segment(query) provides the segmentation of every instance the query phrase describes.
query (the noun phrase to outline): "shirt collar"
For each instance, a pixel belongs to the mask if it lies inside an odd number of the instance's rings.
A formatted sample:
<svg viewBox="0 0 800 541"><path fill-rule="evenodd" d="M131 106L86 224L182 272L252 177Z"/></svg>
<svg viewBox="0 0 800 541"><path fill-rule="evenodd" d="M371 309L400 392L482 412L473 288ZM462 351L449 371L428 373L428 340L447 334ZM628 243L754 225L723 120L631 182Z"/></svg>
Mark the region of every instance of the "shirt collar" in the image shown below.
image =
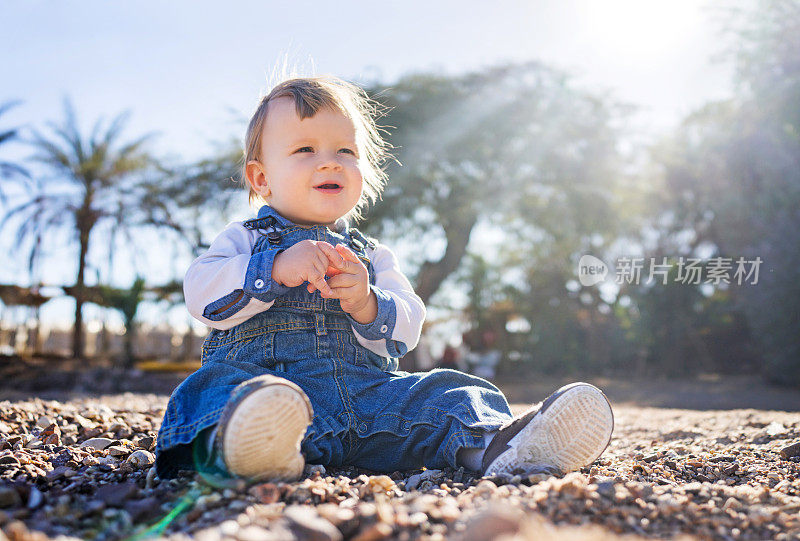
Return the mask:
<svg viewBox="0 0 800 541"><path fill-rule="evenodd" d="M274 217L278 224L285 228L286 227L296 226L298 224L295 224L288 219L280 215L275 209L270 206L265 204L259 209L257 218L261 219L270 216ZM348 228L348 221L344 218L340 218L336 220L333 230L339 233L345 232Z"/></svg>

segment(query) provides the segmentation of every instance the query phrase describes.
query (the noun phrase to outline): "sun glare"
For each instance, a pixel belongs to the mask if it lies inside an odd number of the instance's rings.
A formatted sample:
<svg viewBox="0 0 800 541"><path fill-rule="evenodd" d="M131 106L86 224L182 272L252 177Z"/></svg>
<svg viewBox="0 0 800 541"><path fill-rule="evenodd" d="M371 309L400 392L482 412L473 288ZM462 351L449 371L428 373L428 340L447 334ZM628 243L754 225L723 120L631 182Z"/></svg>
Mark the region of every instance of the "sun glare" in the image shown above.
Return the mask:
<svg viewBox="0 0 800 541"><path fill-rule="evenodd" d="M658 2L635 0L609 0L602 2L586 2L582 10L585 30L591 41L605 54L638 59L661 56L673 50L687 45L687 39L696 31L696 27L703 22L703 2L687 0L677 0L670 2Z"/></svg>

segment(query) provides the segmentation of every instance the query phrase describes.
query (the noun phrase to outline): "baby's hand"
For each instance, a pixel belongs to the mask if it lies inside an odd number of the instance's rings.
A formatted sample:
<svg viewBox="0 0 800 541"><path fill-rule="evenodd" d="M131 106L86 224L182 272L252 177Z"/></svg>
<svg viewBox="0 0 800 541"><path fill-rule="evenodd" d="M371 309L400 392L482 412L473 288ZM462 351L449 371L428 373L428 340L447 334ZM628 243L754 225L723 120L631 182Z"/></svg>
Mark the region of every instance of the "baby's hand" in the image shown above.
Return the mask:
<svg viewBox="0 0 800 541"><path fill-rule="evenodd" d="M323 297L334 297L334 292L325 280L325 275L330 263L344 265L344 259L331 244L322 241L304 240L293 245L289 248L274 257L272 272L272 279L278 283L288 287L296 287L307 281L309 285L309 292L313 284L314 290L319 289Z"/></svg>
<svg viewBox="0 0 800 541"><path fill-rule="evenodd" d="M377 301L369 286L369 276L367 268L355 254L344 245L336 245L335 250L340 258L331 258L330 263L332 268L338 272L331 276L327 282L333 291L333 297L339 299L341 308L359 322L364 324L372 322L377 315ZM311 291L311 284L308 291Z"/></svg>

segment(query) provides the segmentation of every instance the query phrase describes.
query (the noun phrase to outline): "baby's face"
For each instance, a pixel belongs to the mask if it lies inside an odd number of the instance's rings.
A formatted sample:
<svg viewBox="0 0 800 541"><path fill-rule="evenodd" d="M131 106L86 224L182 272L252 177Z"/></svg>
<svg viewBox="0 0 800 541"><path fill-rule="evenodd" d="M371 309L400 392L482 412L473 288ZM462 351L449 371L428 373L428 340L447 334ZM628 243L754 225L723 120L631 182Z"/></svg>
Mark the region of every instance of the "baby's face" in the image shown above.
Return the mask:
<svg viewBox="0 0 800 541"><path fill-rule="evenodd" d="M355 126L349 118L339 111L325 108L321 109L312 117L301 120L296 113L294 99L283 97L270 102L262 137L261 160L266 187L262 192L268 204L280 214L295 223L303 225L325 225L332 227L335 221L349 212L359 201L362 191L362 175L360 170Z"/></svg>

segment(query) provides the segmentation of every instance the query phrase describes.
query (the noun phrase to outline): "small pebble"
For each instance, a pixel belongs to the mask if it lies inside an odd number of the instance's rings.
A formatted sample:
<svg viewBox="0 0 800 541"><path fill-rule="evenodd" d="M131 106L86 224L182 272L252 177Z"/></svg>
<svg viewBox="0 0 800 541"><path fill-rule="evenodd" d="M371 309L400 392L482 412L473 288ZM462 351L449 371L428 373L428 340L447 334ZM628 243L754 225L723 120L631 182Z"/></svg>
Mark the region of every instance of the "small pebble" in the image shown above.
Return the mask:
<svg viewBox="0 0 800 541"><path fill-rule="evenodd" d="M85 448L89 447L94 449L101 450L105 449L114 443L115 440L108 438L96 437L98 438L91 438L81 443L80 446L81 448Z"/></svg>
<svg viewBox="0 0 800 541"><path fill-rule="evenodd" d="M41 506L44 501L44 496L40 490L35 487L31 487L27 505L28 509L36 509Z"/></svg>
<svg viewBox="0 0 800 541"><path fill-rule="evenodd" d="M155 485L155 481L157 476L157 471L155 465L148 470L146 478L146 483L145 487L148 489L152 489Z"/></svg>
<svg viewBox="0 0 800 541"><path fill-rule="evenodd" d="M779 454L783 459L787 460L796 457L800 456L800 442L787 446L781 449Z"/></svg>
<svg viewBox="0 0 800 541"><path fill-rule="evenodd" d="M141 469L149 466L155 463L155 456L151 452L141 449L139 449L130 454L126 460L126 463L138 469Z"/></svg>

